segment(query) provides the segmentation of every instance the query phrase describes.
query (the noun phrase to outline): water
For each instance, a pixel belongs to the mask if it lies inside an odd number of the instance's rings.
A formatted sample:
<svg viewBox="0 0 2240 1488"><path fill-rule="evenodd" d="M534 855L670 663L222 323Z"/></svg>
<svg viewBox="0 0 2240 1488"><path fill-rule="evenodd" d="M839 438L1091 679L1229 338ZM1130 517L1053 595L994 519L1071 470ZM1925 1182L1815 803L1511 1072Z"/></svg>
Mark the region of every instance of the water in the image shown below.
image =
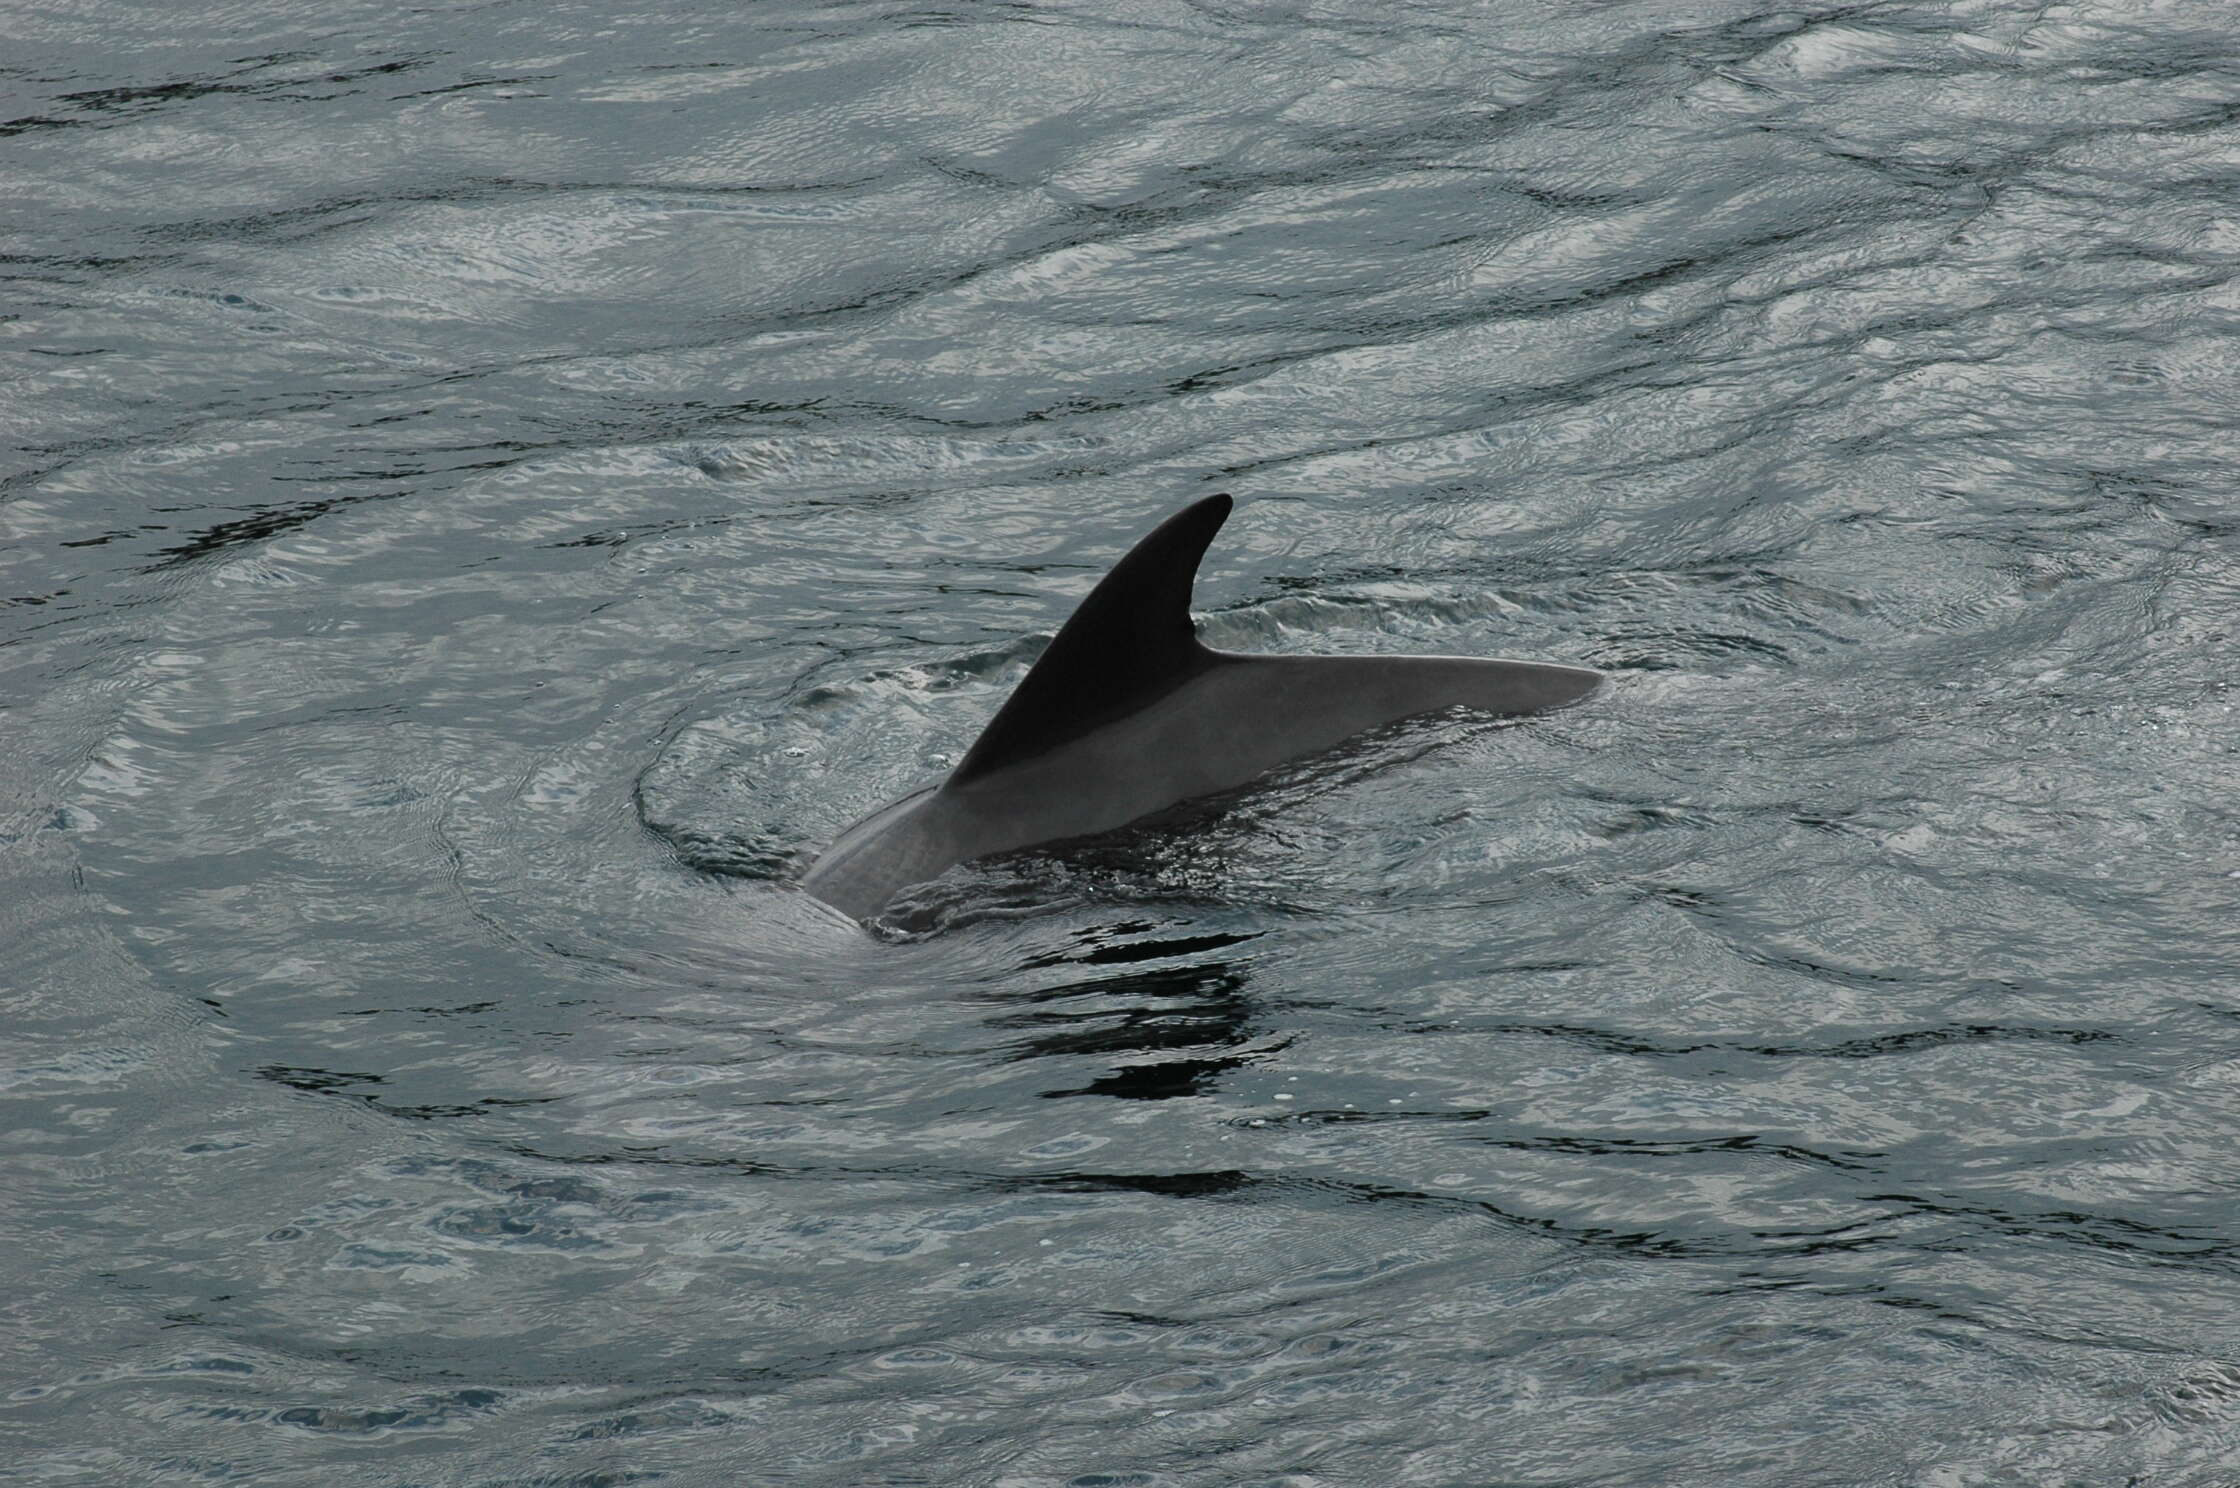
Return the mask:
<svg viewBox="0 0 2240 1488"><path fill-rule="evenodd" d="M2239 615L2239 29L2223 3L1249 5L331 6L144 9L79 1L16 11L0 67L5 136L0 981L8 996L3 1475L50 1484L1920 1485L2240 1484L2240 742L2231 664ZM876 935L838 924L787 884L818 844L955 757L1079 594L1159 515L1216 488L1241 500L1198 590L1209 640L1244 649L1511 654L1604 666L1616 684L1589 707L1510 728L1448 719L1302 764L1216 811L1079 851L972 867L910 897Z"/></svg>

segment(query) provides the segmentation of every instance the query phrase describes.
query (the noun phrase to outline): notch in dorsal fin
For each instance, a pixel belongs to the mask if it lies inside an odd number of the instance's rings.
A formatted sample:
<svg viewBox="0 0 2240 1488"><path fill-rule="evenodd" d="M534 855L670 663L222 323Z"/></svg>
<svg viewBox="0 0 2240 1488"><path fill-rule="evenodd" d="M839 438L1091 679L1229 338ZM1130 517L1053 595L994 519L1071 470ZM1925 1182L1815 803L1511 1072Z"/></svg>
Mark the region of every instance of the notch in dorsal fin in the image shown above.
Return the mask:
<svg viewBox="0 0 2240 1488"><path fill-rule="evenodd" d="M950 776L949 784L958 785L1057 747L1139 709L1217 663L1217 656L1199 643L1188 609L1196 571L1207 547L1232 510L1231 497L1217 493L1171 515L1131 549L1081 603Z"/></svg>

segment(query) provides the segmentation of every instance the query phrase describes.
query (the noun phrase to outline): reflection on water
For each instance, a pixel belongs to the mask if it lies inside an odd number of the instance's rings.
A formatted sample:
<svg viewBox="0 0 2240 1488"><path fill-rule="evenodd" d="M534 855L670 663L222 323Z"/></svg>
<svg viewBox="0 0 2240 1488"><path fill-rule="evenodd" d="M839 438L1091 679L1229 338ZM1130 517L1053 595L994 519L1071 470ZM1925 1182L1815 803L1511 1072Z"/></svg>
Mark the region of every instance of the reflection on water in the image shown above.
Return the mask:
<svg viewBox="0 0 2240 1488"><path fill-rule="evenodd" d="M1134 1100L1162 1100L1213 1093L1219 1075L1251 1064L1282 1046L1252 1054L1223 1053L1250 1043L1256 1016L1243 976L1224 962L1209 962L1092 979L1001 998L1003 1004L1025 1004L992 1020L994 1026L1024 1035L1014 1047L1013 1058L1096 1056L1119 1062L1107 1073L1076 1089L1044 1091L1050 1097L1089 1095ZM1150 959L1169 954L1184 954L1230 937L1192 937L1176 942L1129 945L1129 959Z"/></svg>
<svg viewBox="0 0 2240 1488"><path fill-rule="evenodd" d="M0 343L0 988L9 996L8 1423L23 1472L53 1482L1304 1484L2228 1483L2240 1446L2233 1100L2240 1083L2240 819L2235 816L2232 115L2229 6L1437 4L1406 11L1123 2L1085 8L455 9L237 5L135 28L101 5L52 5L15 27L0 105L11 170ZM1208 641L1240 650L1545 656L1618 674L1593 706L1508 727L1432 719L1123 835L956 869L865 932L789 887L837 829L950 767L1078 599L1150 520L1211 489L1240 501L1197 590Z"/></svg>

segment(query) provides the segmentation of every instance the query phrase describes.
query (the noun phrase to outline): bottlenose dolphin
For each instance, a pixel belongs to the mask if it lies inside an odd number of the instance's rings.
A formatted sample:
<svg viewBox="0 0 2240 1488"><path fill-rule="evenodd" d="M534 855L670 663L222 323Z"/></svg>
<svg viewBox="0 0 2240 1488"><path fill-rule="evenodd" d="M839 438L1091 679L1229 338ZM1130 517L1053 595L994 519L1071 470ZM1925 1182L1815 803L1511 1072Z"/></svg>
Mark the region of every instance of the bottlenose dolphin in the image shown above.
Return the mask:
<svg viewBox="0 0 2240 1488"><path fill-rule="evenodd" d="M1324 751L1374 727L1454 706L1513 716L1561 707L1591 695L1603 678L1592 669L1522 661L1451 657L1241 655L1211 650L1198 640L1188 605L1198 564L1233 505L1226 494L1209 496L1172 515L1132 548L1082 602L948 778L879 809L847 829L805 874L801 885L814 897L859 920L881 911L896 892L969 859L1112 830L1188 799L1230 790L1289 760Z"/></svg>

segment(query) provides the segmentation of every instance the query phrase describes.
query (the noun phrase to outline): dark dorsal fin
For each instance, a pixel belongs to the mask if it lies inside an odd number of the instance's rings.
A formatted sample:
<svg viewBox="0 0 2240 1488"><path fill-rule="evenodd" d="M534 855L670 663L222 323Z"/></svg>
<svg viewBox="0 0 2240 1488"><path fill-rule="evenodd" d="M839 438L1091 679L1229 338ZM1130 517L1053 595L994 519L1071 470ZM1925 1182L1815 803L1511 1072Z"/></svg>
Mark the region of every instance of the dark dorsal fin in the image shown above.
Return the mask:
<svg viewBox="0 0 2240 1488"><path fill-rule="evenodd" d="M1198 642L1188 605L1198 564L1232 507L1230 496L1218 493L1180 510L1139 541L1084 599L953 772L949 784L960 785L1063 744L1146 705L1216 663L1216 656Z"/></svg>

